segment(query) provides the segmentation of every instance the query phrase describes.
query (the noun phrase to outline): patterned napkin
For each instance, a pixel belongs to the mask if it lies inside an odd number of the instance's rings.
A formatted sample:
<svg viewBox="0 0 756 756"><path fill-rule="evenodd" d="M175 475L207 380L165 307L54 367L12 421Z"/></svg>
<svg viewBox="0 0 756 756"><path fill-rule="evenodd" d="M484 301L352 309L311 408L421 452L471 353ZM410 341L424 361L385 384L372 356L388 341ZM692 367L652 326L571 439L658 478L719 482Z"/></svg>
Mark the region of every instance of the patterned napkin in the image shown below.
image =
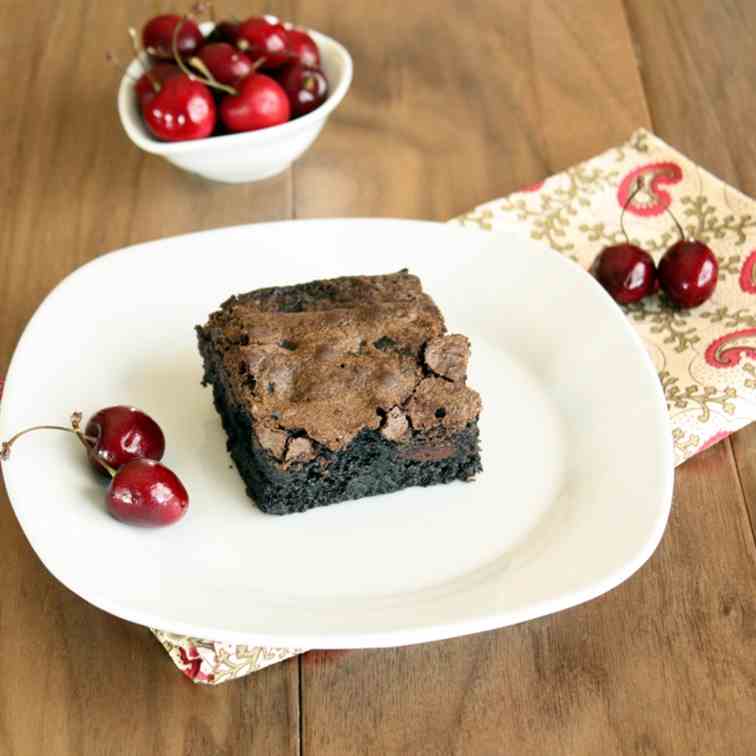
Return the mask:
<svg viewBox="0 0 756 756"><path fill-rule="evenodd" d="M602 247L623 240L619 226L620 212L639 179L645 187L628 204L624 224L632 241L649 251L658 262L665 249L679 237L673 222L665 210L669 207L682 224L688 237L708 243L719 258L719 282L711 300L691 311L674 310L656 296L624 309L646 344L657 369L667 400L677 465L756 419L756 203L699 167L647 131L638 130L627 143L507 197L483 204L452 222L492 230L517 230L545 243L587 269ZM216 684L237 678L303 652L304 648L268 648L220 643L152 629L180 670L195 682Z"/></svg>

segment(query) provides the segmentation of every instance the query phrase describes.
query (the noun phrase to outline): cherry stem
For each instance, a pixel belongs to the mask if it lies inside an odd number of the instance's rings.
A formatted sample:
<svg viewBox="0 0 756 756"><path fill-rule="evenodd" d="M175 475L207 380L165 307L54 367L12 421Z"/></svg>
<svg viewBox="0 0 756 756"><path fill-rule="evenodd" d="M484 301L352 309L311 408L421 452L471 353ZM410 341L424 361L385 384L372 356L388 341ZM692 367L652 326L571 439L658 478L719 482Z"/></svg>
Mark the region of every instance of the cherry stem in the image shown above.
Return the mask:
<svg viewBox="0 0 756 756"><path fill-rule="evenodd" d="M82 417L82 413L78 411L72 413L71 420L72 431L77 437L87 451L91 459L95 460L101 466L110 474L111 478L115 476L117 471L103 460L96 454L89 454L92 450L88 443L91 438L86 436L80 429ZM96 443L96 439L91 440Z"/></svg>
<svg viewBox="0 0 756 756"><path fill-rule="evenodd" d="M248 40L242 38L237 41L236 45L238 49L245 53L252 52L252 53L262 51L265 49L262 45L250 43ZM282 51L275 54L298 61L299 57L296 53L290 51Z"/></svg>
<svg viewBox="0 0 756 756"><path fill-rule="evenodd" d="M84 444L89 451L91 447L88 444L95 444L98 440L92 436L87 436L78 429L78 426L71 428L63 426L51 425L40 425L25 429L17 433L7 441L0 444L0 460L6 461L9 458L12 445L20 438L29 433L40 430L56 430L76 434Z"/></svg>
<svg viewBox="0 0 756 756"><path fill-rule="evenodd" d="M195 67L204 75L205 79L196 76L196 74L191 74L210 86L218 88L233 95L237 95L238 91L231 87L218 82L201 59L195 56L189 59L189 64Z"/></svg>
<svg viewBox="0 0 756 756"><path fill-rule="evenodd" d="M149 67L149 57L145 63L142 56L147 55L139 43L137 33L134 27L129 27L128 31L136 57L153 88L156 93L160 91L161 87L160 83L151 73Z"/></svg>
<svg viewBox="0 0 756 756"><path fill-rule="evenodd" d="M640 193L644 188L643 182L641 178L638 178L633 189L627 198L623 206L620 217L620 228L628 244L630 244L630 240L628 235L624 226L624 217L627 208L638 193Z"/></svg>
<svg viewBox="0 0 756 756"><path fill-rule="evenodd" d="M686 236L683 228L677 218L671 210L669 206L664 209L669 215L672 219L675 224L679 234L680 234L680 240L685 241Z"/></svg>
<svg viewBox="0 0 756 756"><path fill-rule="evenodd" d="M233 95L239 94L236 90L215 80L199 58L193 58L189 61L199 69L207 73L206 77L200 76L187 67L181 58L178 52L178 37L181 29L188 19L185 15L174 29L172 37L172 52L178 66L190 79L199 81L211 87L219 89Z"/></svg>

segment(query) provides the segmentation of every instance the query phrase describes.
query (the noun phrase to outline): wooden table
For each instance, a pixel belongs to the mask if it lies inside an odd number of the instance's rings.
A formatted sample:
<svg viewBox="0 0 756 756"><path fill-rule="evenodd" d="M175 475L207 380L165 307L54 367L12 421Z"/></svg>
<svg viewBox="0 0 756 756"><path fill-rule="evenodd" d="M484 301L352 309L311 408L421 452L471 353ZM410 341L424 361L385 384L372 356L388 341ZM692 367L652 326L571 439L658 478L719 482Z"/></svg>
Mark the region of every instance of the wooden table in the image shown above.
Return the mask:
<svg viewBox="0 0 756 756"><path fill-rule="evenodd" d="M756 194L755 3L745 0L569 0L494 0L374 3L284 0L255 6L325 31L344 42L355 56L354 88L314 148L287 174L255 186L206 184L138 151L122 133L115 111L116 73L103 62L106 48L129 55L126 28L170 4L124 0L114 4L69 0L2 0L0 119L0 373L5 370L22 328L46 293L75 267L115 247L178 233L252 221L313 216L395 216L443 220L553 173L625 139L635 127L644 125L750 195ZM100 612L63 588L45 571L18 527L3 490L0 499L0 755L69 754L474 754L752 754L756 752L756 543L756 425L680 467L671 522L659 550L639 573L606 596L557 615L477 636L400 649L308 654L215 689L193 685L183 678L147 631ZM223 6L246 13L240 2Z"/></svg>

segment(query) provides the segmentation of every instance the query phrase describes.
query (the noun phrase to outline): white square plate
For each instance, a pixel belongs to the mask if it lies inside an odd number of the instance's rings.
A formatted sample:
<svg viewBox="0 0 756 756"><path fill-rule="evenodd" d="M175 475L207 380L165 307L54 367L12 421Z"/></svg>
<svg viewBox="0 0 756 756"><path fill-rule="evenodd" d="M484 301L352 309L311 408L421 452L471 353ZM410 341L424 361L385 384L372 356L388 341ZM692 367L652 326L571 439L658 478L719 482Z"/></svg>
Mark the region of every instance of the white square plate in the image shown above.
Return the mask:
<svg viewBox="0 0 756 756"><path fill-rule="evenodd" d="M0 418L0 439L34 423L65 423L73 409L89 415L102 406L127 402L156 417L167 437L166 463L179 474L191 495L188 516L170 528L147 530L120 524L105 513L103 488L92 475L74 438L40 432L20 440L2 471L19 523L44 565L66 586L96 606L131 621L176 632L231 642L318 648L385 646L432 640L508 625L569 607L607 591L632 574L654 551L668 519L673 483L672 450L665 403L655 371L638 336L603 290L576 265L532 240L432 223L390 220L291 221L222 229L152 242L100 257L69 276L48 296L26 328L9 368ZM407 267L419 276L444 313L450 331L468 334L473 348L469 381L482 395L484 407L480 422L484 471L474 482L414 489L282 517L261 514L249 499L225 449L225 438L208 389L201 388L201 367L193 328L232 293L325 277L392 272Z"/></svg>

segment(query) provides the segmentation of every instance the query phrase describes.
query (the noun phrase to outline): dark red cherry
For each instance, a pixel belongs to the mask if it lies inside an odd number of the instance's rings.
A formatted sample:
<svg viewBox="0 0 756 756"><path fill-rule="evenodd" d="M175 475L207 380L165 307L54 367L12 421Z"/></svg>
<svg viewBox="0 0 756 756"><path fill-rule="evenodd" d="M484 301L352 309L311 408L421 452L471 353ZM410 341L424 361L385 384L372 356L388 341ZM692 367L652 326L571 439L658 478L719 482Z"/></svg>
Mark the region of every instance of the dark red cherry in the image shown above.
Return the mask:
<svg viewBox="0 0 756 756"><path fill-rule="evenodd" d="M166 81L159 92L142 110L144 120L151 132L159 139L166 141L182 141L203 138L212 134L216 121L216 108L214 100L207 86L182 74Z"/></svg>
<svg viewBox="0 0 756 756"><path fill-rule="evenodd" d="M622 243L604 248L592 263L591 272L597 280L618 303L625 304L636 302L656 291L656 268L653 260L647 252L638 246L628 243Z"/></svg>
<svg viewBox="0 0 756 756"><path fill-rule="evenodd" d="M182 73L178 66L171 63L160 61L155 64L149 71L142 74L135 86L136 91L140 107L144 107L150 103L158 93L163 83L169 79L178 76Z"/></svg>
<svg viewBox="0 0 756 756"><path fill-rule="evenodd" d="M287 31L282 24L274 22L262 17L252 17L239 24L237 46L247 54L253 63L262 58L266 58L263 64L264 68L275 68L281 66L289 60L289 51Z"/></svg>
<svg viewBox="0 0 756 756"><path fill-rule="evenodd" d="M666 251L659 264L658 274L661 287L672 303L681 308L691 308L696 307L708 300L714 292L718 278L718 261L711 249L702 242L681 240L674 244Z"/></svg>
<svg viewBox="0 0 756 756"><path fill-rule="evenodd" d="M154 17L145 24L142 31L142 43L145 50L151 57L167 60L173 60L173 36L177 24L181 24L177 39L177 47L179 54L183 57L189 57L197 52L204 42L204 38L200 29L194 20L175 14L167 14Z"/></svg>
<svg viewBox="0 0 756 756"><path fill-rule="evenodd" d="M247 55L225 41L206 45L201 49L198 56L216 79L223 84L233 85L239 80L250 74L254 69L253 63Z"/></svg>
<svg viewBox="0 0 756 756"><path fill-rule="evenodd" d="M328 84L323 72L319 68L305 66L299 62L284 67L277 78L288 97L292 117L297 117L307 114L319 106L327 99L328 91Z"/></svg>
<svg viewBox="0 0 756 756"><path fill-rule="evenodd" d="M263 74L253 73L236 85L237 94L223 97L220 107L220 117L226 127L233 132L239 132L256 130L284 123L289 120L290 110L289 101L285 92L275 80Z"/></svg>
<svg viewBox="0 0 756 756"><path fill-rule="evenodd" d="M213 31L212 36L213 40L230 43L235 45L238 39L239 21L222 21L218 23Z"/></svg>
<svg viewBox="0 0 756 756"><path fill-rule="evenodd" d="M171 524L181 519L190 505L187 491L177 476L168 468L156 461L142 458L134 460L126 464L114 475L106 492L106 504L109 512L118 519L133 524L158 526Z"/></svg>
<svg viewBox="0 0 756 756"><path fill-rule="evenodd" d="M116 470L132 460L144 457L159 461L163 456L165 449L165 438L160 426L147 414L133 407L121 405L101 409L90 418L84 430L91 446L91 456L98 458ZM107 474L105 468L93 459L93 465L99 472Z"/></svg>
<svg viewBox="0 0 756 756"><path fill-rule="evenodd" d="M300 29L286 27L287 35L289 46L289 51L294 60L299 62L308 67L320 67L320 57L317 45L310 35L306 32Z"/></svg>

